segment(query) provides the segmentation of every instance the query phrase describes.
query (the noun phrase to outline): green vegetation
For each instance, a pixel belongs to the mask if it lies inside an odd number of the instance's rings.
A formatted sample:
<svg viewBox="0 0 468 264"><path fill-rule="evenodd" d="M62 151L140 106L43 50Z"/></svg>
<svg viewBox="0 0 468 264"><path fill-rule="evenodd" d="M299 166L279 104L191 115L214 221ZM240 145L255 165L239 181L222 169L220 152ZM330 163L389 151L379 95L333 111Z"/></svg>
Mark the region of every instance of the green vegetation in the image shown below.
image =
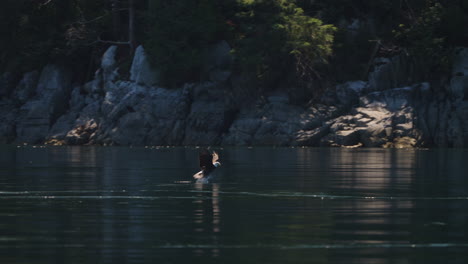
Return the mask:
<svg viewBox="0 0 468 264"><path fill-rule="evenodd" d="M184 82L197 81L200 77L200 70L203 65L203 53L208 45L223 38L223 33L226 29L221 14L219 7L214 1L208 0L182 0L178 1L168 0L148 0L147 24L148 30L144 41L145 47L153 63L158 67L162 74L163 83L170 86L177 86Z"/></svg>
<svg viewBox="0 0 468 264"><path fill-rule="evenodd" d="M303 10L291 1L278 1L240 1L238 10L232 20L237 25L233 41L234 53L238 61L238 70L250 73L254 73L258 83L259 88L268 89L285 80L307 81L313 78L318 78L321 74L315 69L318 64L326 63L328 58L332 54L333 36L335 29L332 25L323 25L321 20L305 15Z"/></svg>
<svg viewBox="0 0 468 264"><path fill-rule="evenodd" d="M276 82L285 75L292 74L300 78L316 76L315 65L326 62L332 51L334 26L328 25L323 25L319 19L304 15L303 10L290 1L263 1L257 0L245 1L226 1L221 4L206 0L193 1L189 0L172 1L166 0L149 0L149 27L145 45L154 62L162 71L166 85L176 85L188 81L197 81L203 77L202 69L203 55L211 44L221 40L226 40L231 44L236 60L235 70L248 73L253 76L260 86L264 87Z"/></svg>
<svg viewBox="0 0 468 264"><path fill-rule="evenodd" d="M22 0L5 0L0 11L0 71L22 72L39 68L49 62L68 64L81 74L75 78L83 81L91 77L99 62L100 55L111 44L120 44L119 60L126 65L136 44L144 44L152 63L161 71L164 85L176 87L185 82L194 82L206 79L204 56L212 45L221 41L227 41L231 47L234 60L231 70L238 75L246 76L250 83L260 92L278 88L307 86L312 82L326 80L340 81L365 78L372 56L392 56L403 51L409 55L427 77L447 70L452 47L466 44L468 40L468 0L412 0L396 1L384 0L364 1L342 0L234 0L213 1L209 0L42 0L32 1ZM377 46L377 54L372 52Z"/></svg>
<svg viewBox="0 0 468 264"><path fill-rule="evenodd" d="M1 34L0 49L0 71L25 71L36 69L49 62L55 62L69 60L77 60L73 63L84 64L89 61L82 58L89 58L91 46L83 42L88 36L85 19L99 17L104 4L99 1L87 0L76 1L46 1L6 0L0 10L0 30ZM92 25L96 31L102 25Z"/></svg>
<svg viewBox="0 0 468 264"><path fill-rule="evenodd" d="M401 24L399 25L398 29L393 31L397 39L402 47L406 47L408 52L412 55L413 61L421 68L425 68L425 70L422 74L427 76L434 71L447 70L449 66L449 58L451 51L446 42L446 37L442 36L440 30L443 17L444 7L439 3L429 1L427 6L422 9L421 13L414 15L409 25Z"/></svg>

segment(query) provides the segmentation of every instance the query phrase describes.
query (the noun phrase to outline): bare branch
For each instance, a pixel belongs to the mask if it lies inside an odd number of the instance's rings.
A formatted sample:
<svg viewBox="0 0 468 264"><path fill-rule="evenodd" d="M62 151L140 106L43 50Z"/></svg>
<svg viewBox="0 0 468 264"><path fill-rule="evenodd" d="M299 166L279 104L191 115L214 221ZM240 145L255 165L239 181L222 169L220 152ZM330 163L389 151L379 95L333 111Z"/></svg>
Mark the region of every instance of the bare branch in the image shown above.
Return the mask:
<svg viewBox="0 0 468 264"><path fill-rule="evenodd" d="M108 15L109 14L105 14L103 15L87 21L84 20L79 22L81 24L87 24L92 23L98 20L102 19Z"/></svg>
<svg viewBox="0 0 468 264"><path fill-rule="evenodd" d="M51 0L47 0L47 1L41 4L40 5L40 6L44 6L49 4L49 3L53 1Z"/></svg>
<svg viewBox="0 0 468 264"><path fill-rule="evenodd" d="M124 42L120 41L114 41L102 40L99 36L97 41L101 43L105 43L117 45L130 45L130 42L128 41Z"/></svg>
<svg viewBox="0 0 468 264"><path fill-rule="evenodd" d="M118 9L112 9L111 12L114 12L127 11L130 9L128 8L120 8Z"/></svg>

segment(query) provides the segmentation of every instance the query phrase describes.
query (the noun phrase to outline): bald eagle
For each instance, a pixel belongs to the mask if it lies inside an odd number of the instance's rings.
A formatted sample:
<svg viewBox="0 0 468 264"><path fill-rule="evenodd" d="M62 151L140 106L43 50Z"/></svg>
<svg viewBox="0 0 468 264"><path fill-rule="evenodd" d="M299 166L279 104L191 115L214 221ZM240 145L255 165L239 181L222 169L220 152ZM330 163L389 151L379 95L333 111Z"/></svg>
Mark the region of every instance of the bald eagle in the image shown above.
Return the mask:
<svg viewBox="0 0 468 264"><path fill-rule="evenodd" d="M211 175L216 168L221 166L221 164L219 161L219 155L214 151L211 153L209 150L205 149L199 153L199 163L201 171L200 171L193 175L194 178L198 180L201 179L206 178Z"/></svg>

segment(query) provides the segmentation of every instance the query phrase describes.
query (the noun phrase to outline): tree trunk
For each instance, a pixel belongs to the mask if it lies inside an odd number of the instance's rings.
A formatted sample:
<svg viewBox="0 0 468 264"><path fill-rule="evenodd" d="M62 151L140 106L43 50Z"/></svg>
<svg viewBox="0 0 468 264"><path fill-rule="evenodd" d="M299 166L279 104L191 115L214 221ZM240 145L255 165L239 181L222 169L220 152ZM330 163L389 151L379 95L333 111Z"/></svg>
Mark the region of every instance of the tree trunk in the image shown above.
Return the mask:
<svg viewBox="0 0 468 264"><path fill-rule="evenodd" d="M113 37L115 41L120 41L121 39L121 35L120 30L121 26L120 7L120 5L119 0L110 0L111 2L112 22L112 29Z"/></svg>
<svg viewBox="0 0 468 264"><path fill-rule="evenodd" d="M130 48L130 53L132 53L134 52L136 43L135 38L135 11L134 0L129 0L129 26L128 31L129 35L128 37Z"/></svg>

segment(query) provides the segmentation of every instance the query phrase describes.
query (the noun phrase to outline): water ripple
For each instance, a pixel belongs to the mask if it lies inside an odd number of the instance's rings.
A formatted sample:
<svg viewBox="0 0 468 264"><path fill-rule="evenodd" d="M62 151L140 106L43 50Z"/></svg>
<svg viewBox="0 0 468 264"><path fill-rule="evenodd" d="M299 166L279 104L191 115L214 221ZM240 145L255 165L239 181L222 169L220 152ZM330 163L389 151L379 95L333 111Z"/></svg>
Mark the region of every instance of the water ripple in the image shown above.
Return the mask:
<svg viewBox="0 0 468 264"><path fill-rule="evenodd" d="M165 199L163 200L172 199L201 199L205 200L212 199L209 197L195 197L187 196L189 197L179 196L118 196L114 195L108 196L110 195L101 196L97 195L79 196L73 195L67 196L45 195L9 195L7 196L0 196L0 199L33 199L44 200L51 199L62 200L66 199L71 200L81 200L85 199L94 200L104 200L108 199L125 200L158 200Z"/></svg>
<svg viewBox="0 0 468 264"><path fill-rule="evenodd" d="M419 244L402 244L384 243L379 244L307 244L287 245L275 244L271 245L267 244L239 245L218 245L200 244L196 245L192 244L183 245L179 244L173 244L157 246L153 246L153 248L168 249L279 249L283 250L304 249L349 249L372 248L468 248L468 244L464 243L441 243Z"/></svg>
<svg viewBox="0 0 468 264"><path fill-rule="evenodd" d="M336 195L320 194L316 194L293 192L267 193L247 192L236 192L222 191L218 191L219 194L242 195L248 196L275 197L292 197L307 198L330 199L355 199L378 200L468 200L468 197L464 196L450 197L408 197L386 196L368 196L346 195ZM189 192L202 193L211 193L211 191L191 191Z"/></svg>
<svg viewBox="0 0 468 264"><path fill-rule="evenodd" d="M9 199L13 198L22 199L106 199L140 199L144 200L159 199L209 199L209 197L191 196L164 196L144 195L107 195L114 193L123 194L129 192L125 190L65 190L61 191L0 191L0 199ZM216 191L216 195L224 195L225 198L231 196L238 197L247 196L277 198L312 198L326 200L344 199L345 200L396 200L400 201L415 200L445 200L449 201L462 200L468 200L467 196L430 197L406 196L389 196L341 195L319 194L295 192L248 192L242 191L238 192L232 191ZM215 192L211 190L204 191L202 190L179 190L159 189L157 190L146 190L132 191L132 193L164 193L168 192L206 194L212 194ZM106 195L56 195L59 194L106 194Z"/></svg>

